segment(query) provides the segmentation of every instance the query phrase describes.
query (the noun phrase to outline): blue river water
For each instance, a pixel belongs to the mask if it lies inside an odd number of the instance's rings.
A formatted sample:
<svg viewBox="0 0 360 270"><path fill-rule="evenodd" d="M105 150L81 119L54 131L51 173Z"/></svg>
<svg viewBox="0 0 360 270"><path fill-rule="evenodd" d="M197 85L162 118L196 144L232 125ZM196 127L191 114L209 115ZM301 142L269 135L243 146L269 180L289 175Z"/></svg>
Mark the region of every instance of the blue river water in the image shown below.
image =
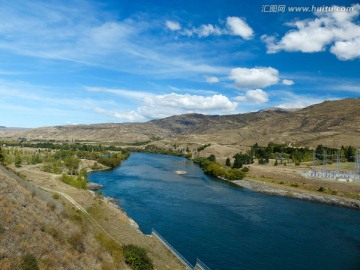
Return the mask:
<svg viewBox="0 0 360 270"><path fill-rule="evenodd" d="M330 269L353 270L360 269L360 211L344 208L257 193L218 181L204 174L200 168L187 159L171 156L143 153L132 153L130 157L114 170L93 172L89 174L89 181L104 185L103 194L118 199L122 208L138 223L142 232L149 235L153 227L193 265L198 257L212 269L224 270L257 269L275 270L286 269ZM176 174L175 170L184 170L188 174L180 175Z"/></svg>

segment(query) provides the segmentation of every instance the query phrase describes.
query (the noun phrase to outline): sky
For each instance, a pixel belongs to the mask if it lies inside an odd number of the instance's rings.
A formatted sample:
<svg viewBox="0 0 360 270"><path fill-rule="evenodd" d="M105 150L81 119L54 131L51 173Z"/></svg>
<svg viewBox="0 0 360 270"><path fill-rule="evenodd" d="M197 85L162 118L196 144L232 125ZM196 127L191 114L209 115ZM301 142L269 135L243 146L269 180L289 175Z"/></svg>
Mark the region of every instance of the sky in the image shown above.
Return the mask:
<svg viewBox="0 0 360 270"><path fill-rule="evenodd" d="M251 112L271 107L290 108L301 108L328 100L360 97L360 4L353 1L331 1L289 0L281 1L259 0L255 1L235 0L151 0L121 0L95 1L73 0L54 1L0 0L0 126L15 127L39 127L44 126L128 122L141 122L183 113L221 114L233 114Z"/></svg>

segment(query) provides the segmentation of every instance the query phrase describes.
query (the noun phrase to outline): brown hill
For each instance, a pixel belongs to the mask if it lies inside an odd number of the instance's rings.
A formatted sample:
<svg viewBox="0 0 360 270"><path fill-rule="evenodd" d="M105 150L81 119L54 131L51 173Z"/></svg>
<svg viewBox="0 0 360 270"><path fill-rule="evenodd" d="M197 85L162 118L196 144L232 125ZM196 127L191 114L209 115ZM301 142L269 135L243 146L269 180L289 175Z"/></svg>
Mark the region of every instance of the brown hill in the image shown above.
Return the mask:
<svg viewBox="0 0 360 270"><path fill-rule="evenodd" d="M191 114L178 115L142 123L107 124L64 126L49 127L15 131L0 130L0 137L7 138L14 138L23 137L31 140L35 139L44 140L80 140L106 142L121 142L126 143L165 139L170 140L176 138L188 143L195 142L199 143L212 142L220 144L239 145L250 145L254 143L266 144L270 141L282 143L290 143L308 146L315 146L321 143L329 146L354 145L360 148L360 116L358 112L360 108L360 98L350 99L328 101L295 111L289 111L278 109L265 110L250 113L231 115L213 115Z"/></svg>

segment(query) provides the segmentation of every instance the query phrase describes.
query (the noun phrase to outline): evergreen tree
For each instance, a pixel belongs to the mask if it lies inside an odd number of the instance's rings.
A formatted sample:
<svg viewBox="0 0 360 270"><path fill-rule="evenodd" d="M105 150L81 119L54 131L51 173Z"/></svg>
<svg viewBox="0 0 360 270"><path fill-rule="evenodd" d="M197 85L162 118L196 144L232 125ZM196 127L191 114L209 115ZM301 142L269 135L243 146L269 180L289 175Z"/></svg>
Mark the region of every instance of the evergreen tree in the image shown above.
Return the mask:
<svg viewBox="0 0 360 270"><path fill-rule="evenodd" d="M0 149L0 163L3 163L5 159L5 157L2 151L1 146Z"/></svg>
<svg viewBox="0 0 360 270"><path fill-rule="evenodd" d="M212 162L216 162L216 158L214 154L211 154L207 159Z"/></svg>
<svg viewBox="0 0 360 270"><path fill-rule="evenodd" d="M229 167L231 167L231 161L229 157L226 159L226 161L225 165Z"/></svg>

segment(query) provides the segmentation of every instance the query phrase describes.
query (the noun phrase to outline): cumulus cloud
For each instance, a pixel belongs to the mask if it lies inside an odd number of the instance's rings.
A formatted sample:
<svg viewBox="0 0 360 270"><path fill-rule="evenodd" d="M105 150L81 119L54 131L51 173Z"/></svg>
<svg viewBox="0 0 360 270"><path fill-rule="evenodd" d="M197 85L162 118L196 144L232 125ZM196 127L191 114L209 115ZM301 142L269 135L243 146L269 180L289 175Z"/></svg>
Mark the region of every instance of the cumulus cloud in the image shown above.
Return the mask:
<svg viewBox="0 0 360 270"><path fill-rule="evenodd" d="M294 81L286 79L283 79L282 82L282 84L286 85L290 85L289 86L294 84Z"/></svg>
<svg viewBox="0 0 360 270"><path fill-rule="evenodd" d="M279 80L279 73L276 69L269 67L257 67L255 68L235 68L231 70L229 77L230 79L235 81L236 86L240 89L262 88L270 86L277 83Z"/></svg>
<svg viewBox="0 0 360 270"><path fill-rule="evenodd" d="M216 36L224 35L228 35L239 36L247 40L251 39L254 35L253 29L242 19L237 17L227 17L225 26L221 26L210 24L203 24L198 27L193 27L188 29L184 29L182 32L183 35L191 36L206 37L213 35Z"/></svg>
<svg viewBox="0 0 360 270"><path fill-rule="evenodd" d="M218 114L225 114L234 112L239 104L235 101L231 101L225 96L220 94L216 94L209 96L202 95L180 94L174 93L159 95L138 91L115 89L111 89L91 87L87 87L87 91L108 93L125 97L135 100L139 105L136 109L129 112L119 111L115 109L103 109L99 107L96 107L95 112L112 116L123 121L142 121L157 118L165 117L176 114L191 113Z"/></svg>
<svg viewBox="0 0 360 270"><path fill-rule="evenodd" d="M179 23L175 21L167 20L166 23L167 28L173 31L177 31L181 29L181 27L180 23Z"/></svg>
<svg viewBox="0 0 360 270"><path fill-rule="evenodd" d="M268 94L262 90L260 89L254 89L256 90L251 90L247 91L245 95L237 96L235 99L235 100L245 102L254 103L258 105L261 104L265 103L269 101Z"/></svg>
<svg viewBox="0 0 360 270"><path fill-rule="evenodd" d="M274 36L263 35L262 39L267 45L267 49L268 53L276 53L283 50L286 51L298 51L306 53L325 51L328 46L330 46L330 52L336 55L341 60L350 60L360 57L360 26L356 20L359 16L360 12L360 4L354 4L351 11L335 12L314 12L315 18L313 19L299 20L293 23L286 24L296 29L287 32L278 42ZM332 8L337 9L342 8L338 6L333 6Z"/></svg>
<svg viewBox="0 0 360 270"><path fill-rule="evenodd" d="M236 17L227 17L227 25L233 36L234 35L241 36L242 38L247 39L247 40L252 38L254 34L253 30L245 21L240 18Z"/></svg>
<svg viewBox="0 0 360 270"><path fill-rule="evenodd" d="M209 78L207 75L206 80L206 82L211 84L216 83L218 83L220 81L218 77L214 76L210 76Z"/></svg>
<svg viewBox="0 0 360 270"><path fill-rule="evenodd" d="M145 101L146 105L155 106L161 106L169 108L175 108L183 110L198 111L233 111L237 106L237 102L231 102L228 98L223 95L219 94L211 96L202 96L186 94L180 94L172 93L170 94L160 95L153 97L149 98Z"/></svg>

